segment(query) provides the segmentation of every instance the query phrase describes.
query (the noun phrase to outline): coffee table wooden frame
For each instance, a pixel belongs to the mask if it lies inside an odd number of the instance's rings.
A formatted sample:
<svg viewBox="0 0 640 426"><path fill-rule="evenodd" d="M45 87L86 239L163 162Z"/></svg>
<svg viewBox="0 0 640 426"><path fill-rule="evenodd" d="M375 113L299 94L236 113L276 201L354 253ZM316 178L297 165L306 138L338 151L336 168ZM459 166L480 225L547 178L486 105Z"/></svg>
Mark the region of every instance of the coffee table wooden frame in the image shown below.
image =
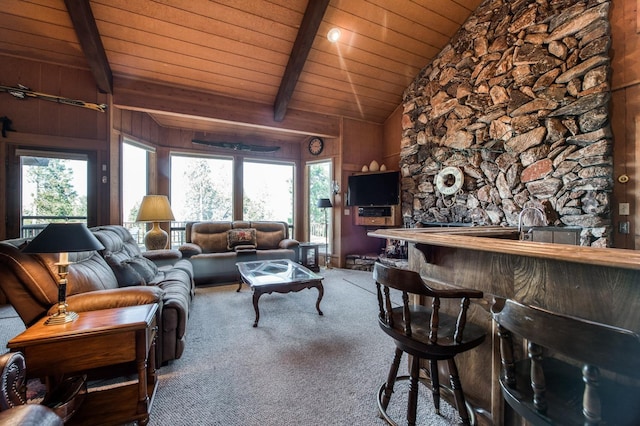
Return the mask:
<svg viewBox="0 0 640 426"><path fill-rule="evenodd" d="M324 315L319 306L325 292L322 283L323 277L314 273L302 265L287 259L273 260L246 262L238 262L237 265L242 279L237 290L239 292L241 289L243 282L250 286L253 292L253 304L255 312L255 319L253 327L257 327L260 318L259 307L259 299L264 294L298 292L304 289L316 288L319 294L316 303L316 309L319 315ZM273 270L276 267L280 268L278 274ZM289 272L286 273L282 270L285 266Z"/></svg>

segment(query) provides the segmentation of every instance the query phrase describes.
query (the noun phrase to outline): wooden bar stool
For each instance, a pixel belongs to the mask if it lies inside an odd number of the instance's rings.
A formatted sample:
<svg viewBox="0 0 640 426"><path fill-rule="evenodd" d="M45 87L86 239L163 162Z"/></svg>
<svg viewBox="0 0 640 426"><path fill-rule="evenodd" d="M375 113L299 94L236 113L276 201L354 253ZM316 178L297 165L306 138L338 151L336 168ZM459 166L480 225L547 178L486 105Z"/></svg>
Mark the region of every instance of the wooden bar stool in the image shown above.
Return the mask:
<svg viewBox="0 0 640 426"><path fill-rule="evenodd" d="M551 312L537 307L526 305L510 299L497 299L492 309L493 317L497 324L500 341L501 364L500 385L505 400L516 413L533 425L614 425L619 426L640 424L640 336L632 331L587 320ZM522 349L525 341L527 350Z"/></svg>
<svg viewBox="0 0 640 426"><path fill-rule="evenodd" d="M374 278L376 282L379 307L379 324L383 331L393 338L396 345L395 355L386 382L381 387L378 394L378 407L383 418L391 425L397 424L386 413L396 381L407 377L397 375L403 352L411 355L409 382L409 398L407 412L407 425L415 425L416 419L420 363L421 358L430 361L431 389L436 413L440 414L440 388L437 361L447 361L451 385L459 415L464 425L470 425L474 414L467 409L465 398L454 358L456 354L475 348L485 340L486 333L480 326L466 322L467 311L472 298L482 298L483 293L477 290L463 289L438 290L430 288L418 273L376 263L374 269ZM458 317L440 312L440 299L460 299ZM409 293L431 298L431 307L409 304ZM402 306L392 307L390 288L402 292Z"/></svg>

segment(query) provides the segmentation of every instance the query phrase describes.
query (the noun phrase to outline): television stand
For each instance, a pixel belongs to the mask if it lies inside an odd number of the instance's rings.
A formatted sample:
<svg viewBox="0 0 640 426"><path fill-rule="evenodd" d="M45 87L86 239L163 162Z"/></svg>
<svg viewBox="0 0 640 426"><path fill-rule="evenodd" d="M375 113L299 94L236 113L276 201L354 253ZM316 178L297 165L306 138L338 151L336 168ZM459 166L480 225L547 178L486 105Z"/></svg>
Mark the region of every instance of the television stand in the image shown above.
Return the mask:
<svg viewBox="0 0 640 426"><path fill-rule="evenodd" d="M356 207L354 222L359 226L377 226L390 227L401 226L400 207L399 205L393 205L389 206L360 206Z"/></svg>

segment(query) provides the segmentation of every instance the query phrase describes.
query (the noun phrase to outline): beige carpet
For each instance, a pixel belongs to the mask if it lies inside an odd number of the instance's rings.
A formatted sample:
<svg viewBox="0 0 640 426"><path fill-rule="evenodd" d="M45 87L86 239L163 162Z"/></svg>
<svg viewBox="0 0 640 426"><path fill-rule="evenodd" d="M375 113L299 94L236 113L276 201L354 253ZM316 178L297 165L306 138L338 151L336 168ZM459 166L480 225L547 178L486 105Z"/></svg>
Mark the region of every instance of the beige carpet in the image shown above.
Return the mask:
<svg viewBox="0 0 640 426"><path fill-rule="evenodd" d="M323 269L325 293L321 306L324 316L319 316L314 308L318 290L310 289L296 293L263 295L260 301L261 318L258 328L252 328L254 317L251 291L244 285L242 292L236 294L237 285L199 288L192 306L185 352L182 357L159 369L159 386L152 409L149 425L223 425L227 426L274 425L386 425L377 415L376 392L385 379L394 351L394 344L377 326L377 303L374 283L369 272ZM433 414L430 393L425 391L420 394L418 424L432 426L457 424L459 419L454 409L443 401L441 417ZM389 411L401 424L405 424L406 392L404 384L399 384Z"/></svg>
<svg viewBox="0 0 640 426"><path fill-rule="evenodd" d="M187 347L182 358L161 369L159 388L149 424L268 425L386 425L377 415L376 396L378 387L385 379L394 351L394 344L377 326L377 300L373 292L375 287L370 273L332 269L323 271L325 292L321 305L324 316L319 316L315 310L316 290L310 289L296 293L263 295L260 301L261 318L258 328L252 328L254 317L251 291L245 286L240 294L235 292L236 286L199 288L194 302L188 329ZM457 415L449 406L444 407L444 417L432 415L430 396L425 393L421 402L420 425L448 425L456 423ZM403 400L395 412L404 412L407 403Z"/></svg>

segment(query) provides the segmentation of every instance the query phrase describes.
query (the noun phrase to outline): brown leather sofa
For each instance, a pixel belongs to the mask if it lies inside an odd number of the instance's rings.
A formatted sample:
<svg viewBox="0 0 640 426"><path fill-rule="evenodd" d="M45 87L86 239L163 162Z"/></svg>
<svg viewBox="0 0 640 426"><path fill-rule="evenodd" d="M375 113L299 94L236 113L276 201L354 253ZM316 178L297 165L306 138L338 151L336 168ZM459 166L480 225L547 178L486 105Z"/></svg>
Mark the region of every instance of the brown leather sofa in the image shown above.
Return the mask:
<svg viewBox="0 0 640 426"><path fill-rule="evenodd" d="M180 259L180 253L176 250L163 251L159 253L149 252L150 256L174 258L174 263L158 268L144 257L128 230L121 226L109 225L90 229L106 248L102 251L69 253L70 262L67 289L68 309L77 312L152 303L159 303L158 318L159 330L157 340L157 366L180 357L184 349L185 332L189 306L194 294L191 263ZM24 239L0 241L0 287L27 327L43 317L56 311L58 294L56 261L58 255L48 254L25 254L20 250L29 242Z"/></svg>
<svg viewBox="0 0 640 426"><path fill-rule="evenodd" d="M160 350L161 356L159 365L171 360L180 358L184 350L186 329L190 304L195 294L195 287L193 279L193 269L190 262L181 258L181 253L177 250L155 250L142 253L137 243L126 228L118 225L107 225L91 228L94 235L106 248L99 253L114 272L120 287L131 284L131 282L124 282L129 275L129 265L137 272L141 272L147 287L152 286L163 290L159 340L156 345ZM164 265L150 270L140 267L139 259L148 259L154 261L150 265Z"/></svg>
<svg viewBox="0 0 640 426"><path fill-rule="evenodd" d="M209 221L205 222L187 222L185 229L185 239L186 243L179 247L183 257L191 261L194 271L194 278L196 285L204 285L233 282L237 282L240 278L235 262L246 261L280 259L298 260L298 241L290 238L288 224L284 222L274 221Z"/></svg>

